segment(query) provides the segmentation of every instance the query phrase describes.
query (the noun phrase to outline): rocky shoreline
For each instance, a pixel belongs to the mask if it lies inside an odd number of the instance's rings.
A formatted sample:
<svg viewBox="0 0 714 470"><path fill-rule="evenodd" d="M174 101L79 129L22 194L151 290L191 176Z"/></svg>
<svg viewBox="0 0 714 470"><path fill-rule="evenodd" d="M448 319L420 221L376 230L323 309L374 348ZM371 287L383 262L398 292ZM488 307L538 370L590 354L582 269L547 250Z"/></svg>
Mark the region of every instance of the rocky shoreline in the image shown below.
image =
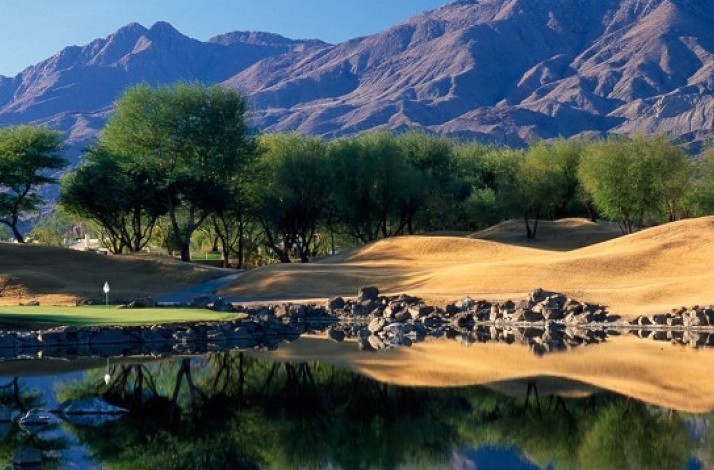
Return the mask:
<svg viewBox="0 0 714 470"><path fill-rule="evenodd" d="M714 307L679 308L667 314L636 318L629 322L609 313L606 307L575 300L560 293L536 289L518 302L508 301L501 303L465 298L440 308L425 305L417 298L404 295L393 297L380 297L377 288L369 287L360 290L355 300L347 301L338 297L327 301L326 309L343 322L328 329L327 336L334 341L341 341L345 338L355 338L361 350L383 350L412 344L424 340L427 336L442 337L455 340L466 347L478 342L500 342L527 346L536 356L603 342L609 336L631 332L641 337L699 347L714 346Z"/></svg>
<svg viewBox="0 0 714 470"><path fill-rule="evenodd" d="M499 303L465 298L441 307L425 305L419 298L406 295L381 297L376 287L361 288L355 299L332 298L324 304L284 304L246 307L232 304L222 299L197 298L193 304L225 312L234 311L244 313L247 318L224 322L202 322L163 324L144 326L61 327L30 331L0 331L0 359L29 359L45 357L99 357L141 355L197 354L225 350L274 350L284 341L293 341L306 333L321 333L337 343L352 338L360 350L377 351L412 345L429 337L446 337L466 346L479 342L500 342L526 345L535 354L540 355L603 342L608 336L632 332L642 338L685 344L694 347L714 346L714 306L681 308L666 314L639 317L629 322L609 313L605 307L575 300L559 293L536 289L523 299Z"/></svg>

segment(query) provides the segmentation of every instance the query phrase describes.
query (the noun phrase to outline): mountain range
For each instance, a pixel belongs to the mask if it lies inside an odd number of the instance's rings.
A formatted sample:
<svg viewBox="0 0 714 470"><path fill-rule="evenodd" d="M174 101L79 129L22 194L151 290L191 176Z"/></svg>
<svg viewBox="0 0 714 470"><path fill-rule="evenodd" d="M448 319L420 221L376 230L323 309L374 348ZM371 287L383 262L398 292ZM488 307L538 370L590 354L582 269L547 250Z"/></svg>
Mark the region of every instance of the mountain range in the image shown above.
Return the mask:
<svg viewBox="0 0 714 470"><path fill-rule="evenodd" d="M714 2L699 0L463 0L418 15L383 32L333 45L317 40L295 40L263 32L232 32L199 42L180 33L168 23L160 22L148 28L133 23L106 37L82 46L73 46L13 77L0 77L0 124L45 124L66 132L68 143L78 149L96 136L112 111L112 103L129 86L137 83L164 84L181 80L217 83L243 91L250 99L254 126L265 131L296 131L330 137L348 135L375 128L393 129L420 128L436 133L518 146L538 137L668 132L695 148L714 135Z"/></svg>

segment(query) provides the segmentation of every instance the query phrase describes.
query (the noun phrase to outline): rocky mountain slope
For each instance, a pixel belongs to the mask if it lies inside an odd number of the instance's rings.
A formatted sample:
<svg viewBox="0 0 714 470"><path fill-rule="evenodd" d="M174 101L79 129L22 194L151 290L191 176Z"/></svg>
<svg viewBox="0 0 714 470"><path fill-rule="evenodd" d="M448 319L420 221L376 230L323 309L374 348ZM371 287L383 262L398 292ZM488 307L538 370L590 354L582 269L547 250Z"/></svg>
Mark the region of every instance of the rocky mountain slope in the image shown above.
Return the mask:
<svg viewBox="0 0 714 470"><path fill-rule="evenodd" d="M82 47L74 46L65 48L58 54L25 70L14 78L0 77L0 124L32 123L49 125L67 132L69 144L83 144L102 128L111 110L113 101L129 86L139 83L162 84L175 82L180 80L219 83L264 58L293 51L304 51L327 45L317 40L295 41L270 33L238 32L225 34L203 42L184 36L167 23L159 22L148 29L136 23L127 25L106 38L96 40Z"/></svg>
<svg viewBox="0 0 714 470"><path fill-rule="evenodd" d="M570 136L581 133L667 131L693 141L709 135L714 125L714 100L712 96L714 57L714 2L681 0L483 0L458 2L418 16L383 33L306 53L278 56L259 62L225 82L249 92L259 110L259 124L270 129L294 129L321 134L337 135L379 126L390 128L418 126L437 132L518 144L534 137Z"/></svg>
<svg viewBox="0 0 714 470"><path fill-rule="evenodd" d="M691 0L475 0L459 1L419 15L384 32L334 45L313 41L294 41L265 33L229 33L203 43L183 36L164 22L147 29L131 24L113 35L83 47L72 47L10 79L0 77L0 123L30 122L47 123L69 131L70 142L83 142L100 129L111 108L112 101L127 85L141 81L165 83L180 79L219 83L242 90L251 97L256 127L271 130L291 130L328 136L346 135L377 127L392 129L419 127L435 132L510 144L522 144L532 138L592 134L666 131L695 144L713 135L714 112L714 2Z"/></svg>

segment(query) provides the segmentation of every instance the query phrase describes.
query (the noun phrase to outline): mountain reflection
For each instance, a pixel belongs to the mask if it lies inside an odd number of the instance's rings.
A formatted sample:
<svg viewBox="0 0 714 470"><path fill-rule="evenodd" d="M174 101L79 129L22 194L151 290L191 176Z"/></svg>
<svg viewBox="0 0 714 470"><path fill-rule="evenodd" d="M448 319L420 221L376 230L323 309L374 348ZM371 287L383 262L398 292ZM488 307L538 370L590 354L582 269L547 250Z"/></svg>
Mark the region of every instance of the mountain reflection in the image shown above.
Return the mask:
<svg viewBox="0 0 714 470"><path fill-rule="evenodd" d="M623 468L683 468L694 458L704 462L711 461L714 439L708 429L710 415L693 416L646 404L573 381L544 377L506 381L484 387L444 388L400 387L379 382L323 362L271 362L237 351L156 363L122 364L85 372L79 380L57 384L55 401L99 396L130 411L126 417L97 428L63 423L62 430L73 435L100 467L115 468L434 468L465 459L471 449L489 447L512 448L536 465L557 468ZM63 448L14 431L12 437L3 437L2 454L7 460L15 448L30 441L35 448ZM18 398L23 407L42 406L42 397L25 389ZM11 403L13 386L3 390L3 403ZM111 376L107 384L103 378L106 372Z"/></svg>

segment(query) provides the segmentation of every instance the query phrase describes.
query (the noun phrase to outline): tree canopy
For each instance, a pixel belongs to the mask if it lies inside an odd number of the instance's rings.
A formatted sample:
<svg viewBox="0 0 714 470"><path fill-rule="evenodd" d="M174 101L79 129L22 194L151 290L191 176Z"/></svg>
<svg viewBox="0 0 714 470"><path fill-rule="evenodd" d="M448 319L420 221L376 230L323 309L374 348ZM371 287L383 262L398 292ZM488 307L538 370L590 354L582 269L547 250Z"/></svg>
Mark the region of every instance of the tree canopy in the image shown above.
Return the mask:
<svg viewBox="0 0 714 470"><path fill-rule="evenodd" d="M153 173L146 167L136 164L131 156L114 153L100 146L95 146L86 152L83 164L74 172L66 176L63 181L59 201L64 208L81 217L95 222L101 227L104 237L109 240L111 251L119 254L126 249L133 252L139 251L149 242L157 218L167 212L165 201L167 196L165 188Z"/></svg>
<svg viewBox="0 0 714 470"><path fill-rule="evenodd" d="M40 208L44 200L39 190L45 185L55 183L56 179L53 173L64 168L68 164L62 156L62 134L41 127L25 126L14 127L0 128L0 222L6 225L12 232L17 242L24 243L24 238L18 226L23 216L34 215Z"/></svg>
<svg viewBox="0 0 714 470"><path fill-rule="evenodd" d="M154 88L142 85L129 89L116 103L116 111L103 131L100 144L110 152L130 156L135 164L153 178L164 197L163 203L171 224L174 239L184 261L190 260L190 243L192 234L209 216L226 207L231 197L226 183L254 158L255 140L249 129L247 118L247 101L240 93L217 86L208 87L200 84L179 84Z"/></svg>
<svg viewBox="0 0 714 470"><path fill-rule="evenodd" d="M290 262L290 253L294 250L300 260L306 263L316 252L318 229L323 217L328 209L328 203L330 174L326 156L326 146L321 139L314 137L303 138L295 134L265 134L259 140L260 158L258 165L258 177L251 186L254 212L264 231L266 244L282 262Z"/></svg>
<svg viewBox="0 0 714 470"><path fill-rule="evenodd" d="M581 183L601 213L609 219L618 221L624 233L629 233L644 226L648 220L660 220L665 213L669 220L675 220L680 200L684 197L690 178L690 167L688 163L686 153L663 135L652 137L638 135L630 139L612 137L589 145L585 152L579 165L578 174Z"/></svg>

